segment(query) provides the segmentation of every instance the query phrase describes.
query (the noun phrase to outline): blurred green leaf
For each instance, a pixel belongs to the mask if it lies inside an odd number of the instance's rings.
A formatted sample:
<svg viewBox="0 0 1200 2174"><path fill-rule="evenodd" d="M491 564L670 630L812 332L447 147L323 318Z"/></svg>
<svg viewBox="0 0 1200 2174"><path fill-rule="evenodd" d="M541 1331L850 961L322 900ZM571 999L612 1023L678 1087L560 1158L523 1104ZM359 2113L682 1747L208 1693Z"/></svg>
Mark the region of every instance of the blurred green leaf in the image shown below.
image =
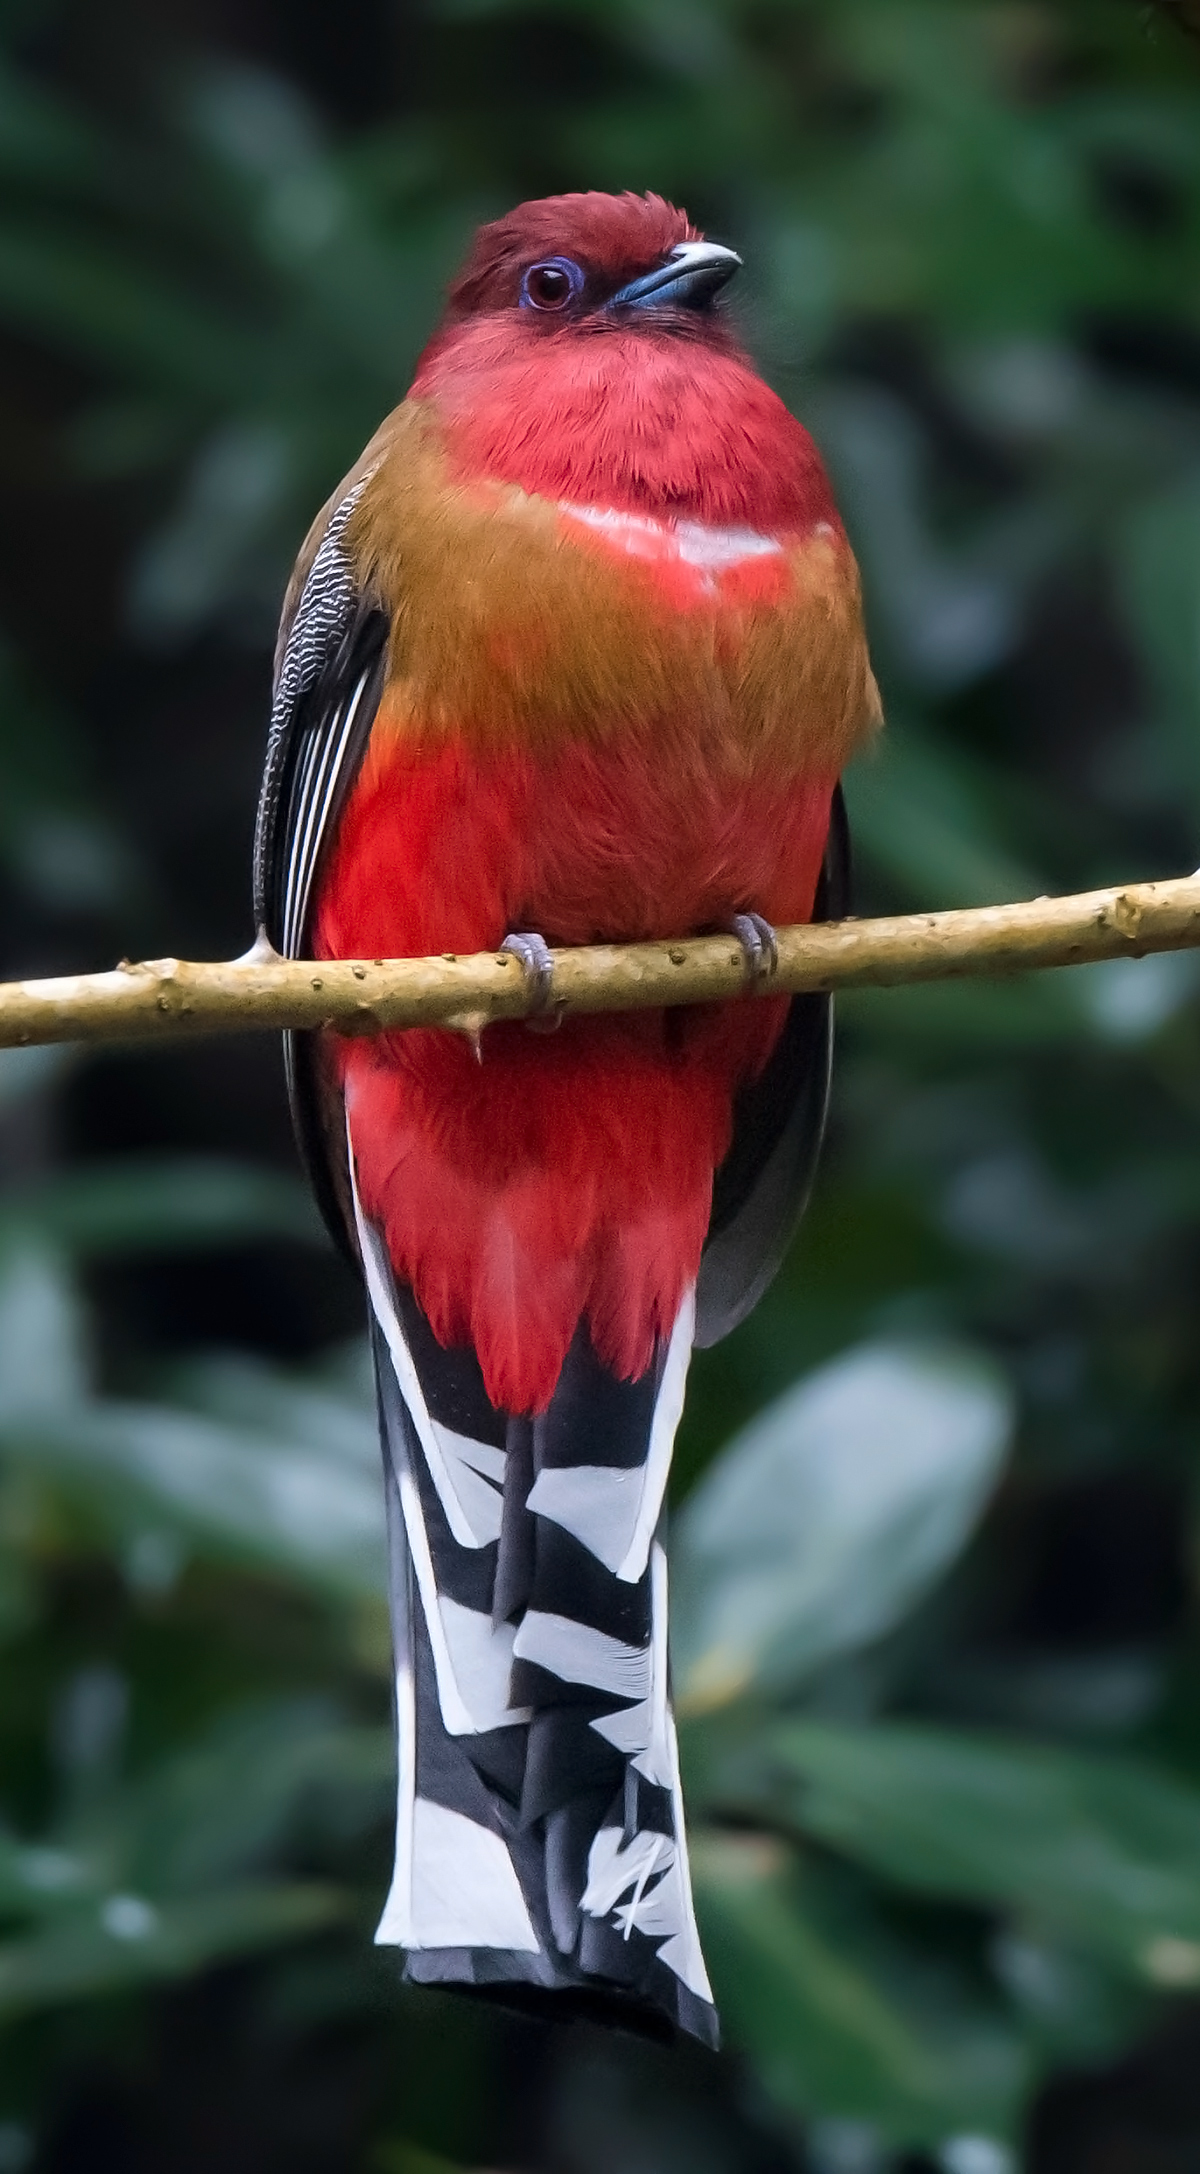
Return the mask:
<svg viewBox="0 0 1200 2174"><path fill-rule="evenodd" d="M705 1834L693 1852L699 1914L723 2010L734 2037L753 2050L757 2068L779 2099L800 2112L866 2121L882 2137L911 2145L935 2144L966 2128L1009 2134L1030 2069L1030 2051L979 1973L944 1963L888 1935L860 1899L842 1893L813 1867L796 1864L782 1843L768 1835Z"/></svg>
<svg viewBox="0 0 1200 2174"><path fill-rule="evenodd" d="M320 1240L321 1226L308 1193L299 1180L223 1158L167 1158L142 1155L76 1166L29 1189L11 1188L0 1205L0 1250L30 1229L82 1258L147 1250L182 1250L260 1237Z"/></svg>
<svg viewBox="0 0 1200 2174"><path fill-rule="evenodd" d="M8 1112L27 1097L37 1096L56 1083L71 1062L72 1052L66 1045L47 1045L22 1049L13 1048L0 1052L0 1114Z"/></svg>
<svg viewBox="0 0 1200 2174"><path fill-rule="evenodd" d="M1187 791L1194 834L1200 817L1200 614L1200 474L1194 470L1175 480L1168 492L1136 508L1126 524L1117 559L1124 604L1139 641L1160 707L1160 727L1170 743L1174 764Z"/></svg>
<svg viewBox="0 0 1200 2174"><path fill-rule="evenodd" d="M108 1776L103 1787L68 1807L61 1818L32 1841L0 1833L0 1911L15 1919L78 1919L113 1890L135 1892L157 1904L211 1888L255 1869L305 1832L330 1824L341 1832L359 1832L388 1814L395 1781L391 1730L349 1724L327 1700L267 1701L222 1714L200 1737L124 1781Z"/></svg>
<svg viewBox="0 0 1200 2174"><path fill-rule="evenodd" d="M245 1877L286 1853L287 1840L323 1824L345 1835L387 1819L394 1771L390 1731L348 1726L328 1705L293 1700L225 1716L200 1740L128 1781L109 1784L33 1841L0 1834L0 1913L24 1927L0 1946L0 2012L17 2013L53 2002L190 1972L205 1963L312 1932L344 1915L348 1899L320 1881Z"/></svg>
<svg viewBox="0 0 1200 2174"><path fill-rule="evenodd" d="M311 1699L262 1703L223 1714L199 1741L171 1755L129 1786L119 1801L92 1809L90 1831L101 1830L103 1853L125 1884L156 1897L211 1887L270 1861L304 1823L332 1823L340 1833L360 1833L374 1822L387 1822L394 1793L395 1757L390 1727L351 1726L326 1702ZM73 1837L82 1853L88 1846L86 1832Z"/></svg>
<svg viewBox="0 0 1200 2174"><path fill-rule="evenodd" d="M0 1947L0 2012L12 2017L62 2002L127 1990L145 1983L190 1974L205 1965L320 1930L335 1922L345 1909L344 1897L317 1882L271 1885L247 1885L209 1892L201 1898L158 1905L134 1894L114 1893L76 1920L62 1920L31 1938L10 1940Z"/></svg>
<svg viewBox="0 0 1200 2174"><path fill-rule="evenodd" d="M374 1597L384 1590L382 1510L374 1426L369 1414L319 1398L293 1400L307 1430L279 1436L253 1426L242 1428L165 1405L98 1400L0 1419L0 1450L38 1476L64 1481L121 1535L164 1527L211 1551L297 1578L312 1589L350 1597Z"/></svg>
<svg viewBox="0 0 1200 2174"><path fill-rule="evenodd" d="M1043 888L1035 872L1005 844L986 776L973 769L960 750L935 742L910 725L898 724L877 749L853 767L847 778L847 802L854 834L870 858L900 889L905 899L929 907L988 904L1034 896Z"/></svg>
<svg viewBox="0 0 1200 2174"><path fill-rule="evenodd" d="M0 1427L33 1423L77 1408L87 1393L87 1368L83 1311L55 1247L26 1233L25 1244L0 1254Z"/></svg>
<svg viewBox="0 0 1200 2174"><path fill-rule="evenodd" d="M334 1388L276 1378L265 1367L231 1361L189 1371L191 1401L209 1409L189 1411L179 1405L126 1404L89 1395L80 1310L59 1257L46 1247L29 1243L0 1257L0 1450L34 1478L66 1484L123 1535L152 1527L301 1578L317 1589L374 1596L383 1586L382 1521L376 1429L370 1406ZM152 1187L149 1199L131 1201L125 1232L143 1234L157 1197ZM103 1216L84 1212L75 1229L110 1229ZM99 1205L84 1189L84 1211Z"/></svg>
<svg viewBox="0 0 1200 2174"><path fill-rule="evenodd" d="M461 2165L411 2142L386 2143L378 2148L372 2160L372 2174L462 2174Z"/></svg>
<svg viewBox="0 0 1200 2174"><path fill-rule="evenodd" d="M674 1651L681 1710L694 1711L725 1703L752 1686L770 1690L793 1687L834 1657L880 1636L910 1609L957 1555L984 1507L1008 1446L1012 1420L1010 1398L992 1368L962 1349L879 1344L860 1347L807 1378L736 1437L692 1494L679 1517L673 1555Z"/></svg>
<svg viewBox="0 0 1200 2174"><path fill-rule="evenodd" d="M813 1835L908 1889L1014 1913L1098 1952L1152 1985L1177 1988L1200 1984L1200 1792L1147 1763L1035 1744L891 1723L871 1729L805 1719L772 1731L768 1753L780 1803Z"/></svg>

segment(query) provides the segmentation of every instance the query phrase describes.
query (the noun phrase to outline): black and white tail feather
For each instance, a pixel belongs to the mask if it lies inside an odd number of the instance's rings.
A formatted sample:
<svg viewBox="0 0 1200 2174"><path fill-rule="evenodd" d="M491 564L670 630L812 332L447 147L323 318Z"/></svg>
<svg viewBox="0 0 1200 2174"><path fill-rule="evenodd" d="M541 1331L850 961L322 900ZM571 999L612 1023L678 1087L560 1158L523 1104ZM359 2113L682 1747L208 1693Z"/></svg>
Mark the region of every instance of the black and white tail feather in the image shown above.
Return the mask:
<svg viewBox="0 0 1200 2174"><path fill-rule="evenodd" d="M711 1224L697 1282L648 1372L635 1383L616 1380L578 1330L547 1412L532 1420L491 1406L473 1352L441 1348L358 1201L351 1133L333 1108L318 1036L288 1036L288 1084L301 1150L334 1235L355 1253L367 1281L385 1471L399 1748L395 1872L376 1939L405 1949L410 1980L489 1989L507 1999L566 2002L650 2029L679 2028L714 2043L718 2026L695 1924L667 1667L667 1604L661 1509L692 1344L712 1344L747 1314L775 1272L807 1197L823 1133L832 1047L829 999L796 997L765 1073L737 1099L733 1144L715 1179ZM343 539L362 481L336 504L282 626L255 855L257 925L286 956L306 956L318 872L365 749L384 683L387 616L357 588ZM816 916L848 911L848 840L838 797Z"/></svg>
<svg viewBox="0 0 1200 2174"><path fill-rule="evenodd" d="M657 2016L713 2042L717 2025L694 1917L667 1667L666 1559L658 1532L692 1340L691 1293L651 1373L635 1384L616 1382L578 1336L548 1411L533 1421L500 1413L488 1401L472 1354L443 1352L394 1278L379 1234L364 1217L354 1191L357 1227L370 1301L387 1493L399 1756L395 1873L376 1941L406 1948L411 1980L541 1989L644 2022Z"/></svg>

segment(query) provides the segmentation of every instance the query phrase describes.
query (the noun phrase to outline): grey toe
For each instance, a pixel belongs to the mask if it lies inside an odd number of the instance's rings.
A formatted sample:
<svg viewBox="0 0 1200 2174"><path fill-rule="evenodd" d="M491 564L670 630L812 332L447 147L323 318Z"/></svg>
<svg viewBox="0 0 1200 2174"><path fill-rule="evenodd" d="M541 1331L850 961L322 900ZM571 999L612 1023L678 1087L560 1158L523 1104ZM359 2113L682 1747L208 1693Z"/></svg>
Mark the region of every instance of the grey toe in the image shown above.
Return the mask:
<svg viewBox="0 0 1200 2174"><path fill-rule="evenodd" d="M757 913L749 912L733 916L728 926L742 947L746 962L747 976L752 983L774 975L778 965L778 949L775 931L771 924Z"/></svg>
<svg viewBox="0 0 1200 2174"><path fill-rule="evenodd" d="M553 983L553 957L542 935L532 932L508 934L499 947L501 951L513 954L521 963L532 1000L533 1016L545 1013L551 1004Z"/></svg>

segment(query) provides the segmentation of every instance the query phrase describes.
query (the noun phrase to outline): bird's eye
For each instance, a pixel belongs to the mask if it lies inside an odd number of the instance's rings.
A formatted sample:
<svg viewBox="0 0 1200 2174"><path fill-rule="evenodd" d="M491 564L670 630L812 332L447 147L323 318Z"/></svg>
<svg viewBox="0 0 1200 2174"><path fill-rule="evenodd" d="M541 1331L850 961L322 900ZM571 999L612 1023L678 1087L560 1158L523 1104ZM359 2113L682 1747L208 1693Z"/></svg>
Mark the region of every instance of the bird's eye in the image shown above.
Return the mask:
<svg viewBox="0 0 1200 2174"><path fill-rule="evenodd" d="M569 259L556 257L536 263L527 270L522 283L521 304L544 312L562 311L583 290L584 278L579 266Z"/></svg>

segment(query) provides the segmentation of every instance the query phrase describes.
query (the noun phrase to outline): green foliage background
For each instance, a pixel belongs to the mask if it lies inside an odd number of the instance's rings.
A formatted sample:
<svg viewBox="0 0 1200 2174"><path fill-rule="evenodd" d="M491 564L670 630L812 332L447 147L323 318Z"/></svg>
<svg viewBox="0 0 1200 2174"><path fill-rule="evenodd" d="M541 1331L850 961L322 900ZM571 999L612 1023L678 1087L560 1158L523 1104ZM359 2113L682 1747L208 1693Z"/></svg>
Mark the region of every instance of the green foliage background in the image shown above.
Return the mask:
<svg viewBox="0 0 1200 2174"><path fill-rule="evenodd" d="M834 1136L795 1257L751 1323L697 1366L678 1461L676 1653L701 1916L732 2049L722 2064L405 1994L369 1939L388 1873L391 1744L374 1433L353 1287L326 1250L291 1163L274 1051L252 1042L165 1055L32 1053L0 1057L0 2170L238 2168L437 2174L486 2163L607 2174L1184 2169L1200 2150L1194 1993L1200 1989L1200 1680L1196 1637L1200 1040L1197 963L1185 955L1013 982L862 995L844 1004ZM849 782L863 911L999 899L1190 869L1200 856L1200 52L1169 17L1120 0L429 0L420 8L193 4L170 28L146 5L7 0L0 10L0 891L3 971L54 971L130 954L232 952L247 938L246 865L276 599L309 516L400 392L470 229L521 196L576 186L660 188L743 251L746 337L825 450L862 560L890 737Z"/></svg>

